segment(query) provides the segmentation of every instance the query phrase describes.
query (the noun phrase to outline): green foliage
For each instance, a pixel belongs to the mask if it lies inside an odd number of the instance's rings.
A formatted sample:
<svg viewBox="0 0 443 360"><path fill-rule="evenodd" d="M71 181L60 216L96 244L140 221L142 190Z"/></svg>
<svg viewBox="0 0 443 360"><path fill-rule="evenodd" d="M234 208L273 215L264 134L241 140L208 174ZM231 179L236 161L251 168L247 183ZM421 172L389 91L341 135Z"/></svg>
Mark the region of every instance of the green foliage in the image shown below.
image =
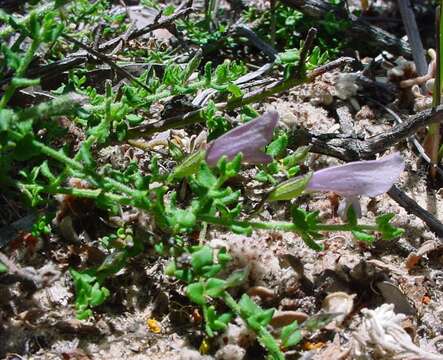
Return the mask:
<svg viewBox="0 0 443 360"><path fill-rule="evenodd" d="M288 348L297 345L303 338L302 334L299 328L297 321L294 321L294 322L282 328L280 336L282 343L283 348Z"/></svg>
<svg viewBox="0 0 443 360"><path fill-rule="evenodd" d="M42 10L37 9L20 19L0 11L0 17L10 30L0 30L0 38L7 38L13 31L18 35L13 46L0 45L0 80L4 89L0 102L0 185L18 189L32 207L47 207L59 194L93 200L97 207L111 215L130 208L138 209L149 216L155 236L151 243L159 255L173 257L165 273L187 284L186 294L192 303L202 308L206 334L211 337L224 330L235 316L241 317L274 359L284 359L282 351L300 343L302 326L294 323L282 328L278 339L267 330L275 309L263 309L244 293L237 302L228 291L241 286L248 277L249 267L229 274L224 271L231 258L225 249L215 251L204 245L194 246L190 235L205 228L207 224L221 226L235 233L250 235L254 229L290 231L299 234L309 247L317 251L323 249L318 242L323 231L351 231L357 239L371 243L374 239L374 231L387 240L400 236L403 231L391 225L392 214L378 216L375 225L361 225L351 211L346 224L322 225L317 213L293 207L291 222L269 222L246 220L243 207L248 200L242 193L242 153L230 161L222 157L216 166L207 166L204 149L188 155L182 146L169 142L168 153L171 163L166 166L160 161L162 155L151 155L147 166L142 169L135 162L115 167L97 155L109 145L123 143L137 135L137 127L150 123L154 104L163 103L175 97L192 96L204 90L214 90L214 97L221 97L230 105L240 101L244 94L236 82L248 70L243 62L225 60L215 67L209 62L202 64L202 54L199 50L185 63L179 63L170 49L130 49L122 55L145 57L146 61L159 61L159 67L152 66L142 74L116 87L108 80L104 85L104 90L91 86L89 70L94 69L92 61L88 68L70 70L67 82L52 92L55 99L22 109L11 108L10 101L18 89L39 85L39 79L28 78L27 72L36 55L46 56L51 61L64 58L70 44L60 40L65 33L87 44L94 41L92 31L76 31L86 25L104 21L103 38L114 38L126 32L127 19L124 12L110 13L111 1L78 0L73 2L59 1ZM107 255L99 266L84 270L70 269L76 293L75 305L79 320L92 316L94 308L103 304L111 296L106 281L125 267L131 259L144 251L145 245L127 225L99 239L100 247ZM288 134L280 131L264 151L274 159L268 165L259 166L257 177L269 195L266 201L291 200L302 193L309 178L289 179L298 173L309 152L309 147L302 147L293 152L288 149ZM283 50L276 63L283 68L288 78L300 64L300 35L296 29L306 23L302 14L279 5L277 9L277 39ZM235 45L227 26L214 20L215 13L209 12L198 21L181 20L178 25L188 39L210 51L210 47L222 41L228 48ZM231 124L220 110L224 107L211 101L199 113L209 131L209 142L231 129ZM86 136L74 147L63 144L64 129L55 120L65 117ZM320 43L300 68L309 70L325 62L332 50ZM42 237L51 233L50 216L40 216L32 228L32 235ZM328 17L321 24L325 31L336 34L347 25ZM252 106L242 106L241 117L246 121L258 116ZM248 17L264 16L260 30L267 37L268 14L256 14L252 8ZM144 0L142 5L159 8L157 1ZM173 13L173 6L163 8L165 17ZM73 178L84 185L77 187L69 185ZM6 266L0 262L0 274L7 271ZM123 67L127 64L118 61L117 65Z"/></svg>
<svg viewBox="0 0 443 360"><path fill-rule="evenodd" d="M0 274L8 272L8 270L7 266L0 261Z"/></svg>
<svg viewBox="0 0 443 360"><path fill-rule="evenodd" d="M51 228L51 218L48 216L45 215L38 217L32 228L31 233L34 237L42 237L42 236L50 234L52 229Z"/></svg>
<svg viewBox="0 0 443 360"><path fill-rule="evenodd" d="M98 306L102 304L110 294L109 290L101 286L100 282L95 273L95 271L90 271L78 272L72 269L71 268L70 272L73 279L76 292L76 298L75 303L77 314L77 318L81 320L92 316L92 310L89 308Z"/></svg>
<svg viewBox="0 0 443 360"><path fill-rule="evenodd" d="M289 179L300 172L300 165L304 162L309 152L310 147L304 146L296 149L296 151L288 155L286 149L288 142L287 134L282 134L268 146L266 152L273 157L278 159L262 167L255 177L255 179L263 183L271 183L273 186L277 184L276 176L283 175ZM268 199L269 201L282 200L287 200L293 198L301 194L306 184L301 181L296 180L280 183L271 193ZM280 196L284 193L288 194L286 197ZM293 191L297 188L297 192ZM280 195L276 196L278 192ZM292 184L297 183L298 185ZM282 158L285 154L286 156Z"/></svg>
<svg viewBox="0 0 443 360"><path fill-rule="evenodd" d="M275 26L276 30L275 35L276 41L279 49L295 49L303 39L309 28L314 27L319 30L318 37L319 48L318 49L319 54L328 52L331 56L336 56L339 52L346 44L346 40L343 36L343 32L349 27L350 22L345 20L338 20L333 13L329 13L320 21L315 20L292 8L279 3L275 9ZM271 34L272 12L268 10L263 11L251 6L244 13L244 18L250 22L254 21L259 23L260 25L254 29L260 36L269 42L271 41ZM289 50L289 53L284 57L292 62L298 61L298 54L296 50Z"/></svg>
<svg viewBox="0 0 443 360"><path fill-rule="evenodd" d="M92 315L92 308L103 304L109 296L110 292L104 285L107 278L115 274L125 267L130 258L137 255L143 251L144 247L142 242L134 237L133 232L131 228L119 228L115 234L111 234L101 239L101 243L108 251L108 255L100 266L82 271L78 271L71 269L69 270L74 282L76 296L75 303L78 319L86 319Z"/></svg>

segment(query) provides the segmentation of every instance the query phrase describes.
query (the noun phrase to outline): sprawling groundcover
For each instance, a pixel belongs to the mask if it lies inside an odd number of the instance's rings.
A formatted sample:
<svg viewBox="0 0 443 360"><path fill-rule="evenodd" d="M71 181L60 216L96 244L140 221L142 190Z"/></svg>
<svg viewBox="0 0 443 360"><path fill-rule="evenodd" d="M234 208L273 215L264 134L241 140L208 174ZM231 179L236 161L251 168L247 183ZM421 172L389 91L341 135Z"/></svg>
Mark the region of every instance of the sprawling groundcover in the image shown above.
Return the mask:
<svg viewBox="0 0 443 360"><path fill-rule="evenodd" d="M297 0L245 1L68 0L0 1L0 358L16 359L442 359L443 324L442 208L441 83L442 77L440 8L432 1L417 1L414 8L407 1Z"/></svg>

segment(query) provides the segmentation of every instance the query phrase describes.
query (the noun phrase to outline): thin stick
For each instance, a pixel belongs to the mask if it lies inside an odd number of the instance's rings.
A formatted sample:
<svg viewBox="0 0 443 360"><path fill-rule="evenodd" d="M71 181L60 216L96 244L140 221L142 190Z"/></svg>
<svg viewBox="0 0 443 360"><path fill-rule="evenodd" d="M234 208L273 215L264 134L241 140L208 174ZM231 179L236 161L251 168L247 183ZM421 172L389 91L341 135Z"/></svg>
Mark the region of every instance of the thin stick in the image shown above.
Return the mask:
<svg viewBox="0 0 443 360"><path fill-rule="evenodd" d="M147 86L140 81L129 72L119 66L106 55L103 54L89 46L82 43L76 39L66 34L61 34L64 38L90 53L96 57L100 60L107 64L113 69L131 81L148 91L151 91Z"/></svg>
<svg viewBox="0 0 443 360"><path fill-rule="evenodd" d="M423 208L419 205L412 199L394 185L388 192L388 195L401 206L409 213L413 214L418 217L429 226L430 229L436 234L441 237L443 237L443 224L432 214Z"/></svg>
<svg viewBox="0 0 443 360"><path fill-rule="evenodd" d="M427 71L427 63L425 55L425 52L416 21L415 17L410 0L398 0L397 2L408 39L409 43L411 47L412 55L414 62L416 66L417 73L421 76L425 75Z"/></svg>
<svg viewBox="0 0 443 360"><path fill-rule="evenodd" d="M436 22L436 74L434 83L433 100L432 104L434 109L441 104L441 70L442 64L441 51L441 40L442 42L441 33L443 25L441 13L443 9L441 5L437 7ZM436 178L436 167L438 163L438 153L440 141L440 126L438 122L429 126L428 135L430 142L429 149L429 153L431 160L430 174L432 178Z"/></svg>

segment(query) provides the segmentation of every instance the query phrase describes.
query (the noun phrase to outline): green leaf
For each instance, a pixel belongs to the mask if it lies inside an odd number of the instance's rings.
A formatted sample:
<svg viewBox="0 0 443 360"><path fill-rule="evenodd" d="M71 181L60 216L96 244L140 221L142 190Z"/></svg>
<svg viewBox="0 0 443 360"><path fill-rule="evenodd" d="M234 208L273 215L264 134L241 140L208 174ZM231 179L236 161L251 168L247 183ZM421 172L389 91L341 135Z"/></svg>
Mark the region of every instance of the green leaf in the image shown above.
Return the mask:
<svg viewBox="0 0 443 360"><path fill-rule="evenodd" d="M189 176L197 172L205 156L205 151L201 150L194 153L187 157L180 165L176 166L171 175L170 179L180 179L184 177Z"/></svg>
<svg viewBox="0 0 443 360"><path fill-rule="evenodd" d="M264 327L268 325L272 319L275 309L268 309L264 310L260 309L260 311L253 315L252 318L256 320L260 325Z"/></svg>
<svg viewBox="0 0 443 360"><path fill-rule="evenodd" d="M110 274L114 274L121 270L127 263L127 258L128 258L126 250L116 251L107 256L101 265L97 268L97 273L103 274L108 277Z"/></svg>
<svg viewBox="0 0 443 360"><path fill-rule="evenodd" d="M243 269L234 271L226 280L225 283L225 287L228 288L235 287L240 285L244 283L247 279L249 275L251 267L250 263L248 266L247 266Z"/></svg>
<svg viewBox="0 0 443 360"><path fill-rule="evenodd" d="M295 321L294 322L284 327L281 331L280 337L282 341L282 345L286 348L297 345L302 339L303 337L301 331L299 330L298 323L299 322Z"/></svg>
<svg viewBox="0 0 443 360"><path fill-rule="evenodd" d="M231 320L232 320L233 316L231 313L225 313L221 315L215 320L214 321L212 326L214 330L219 331L224 331Z"/></svg>
<svg viewBox="0 0 443 360"><path fill-rule="evenodd" d="M298 165L305 161L306 158L309 153L311 146L302 146L297 148L297 149L293 154L289 155L282 160L283 164L288 168Z"/></svg>
<svg viewBox="0 0 443 360"><path fill-rule="evenodd" d="M292 333L298 329L298 323L296 320L290 324L283 327L281 331L280 337L283 343L285 343L288 339Z"/></svg>
<svg viewBox="0 0 443 360"><path fill-rule="evenodd" d="M225 265L232 260L232 256L228 254L226 249L224 248L218 252L217 258L219 263L224 266Z"/></svg>
<svg viewBox="0 0 443 360"><path fill-rule="evenodd" d="M14 120L14 112L11 110L7 109L3 109L1 110L0 111L0 132L4 132L7 131Z"/></svg>
<svg viewBox="0 0 443 360"><path fill-rule="evenodd" d="M187 63L186 67L183 72L182 79L182 85L184 85L192 75L195 71L197 71L201 62L202 58L202 53L201 51L197 51L193 58Z"/></svg>
<svg viewBox="0 0 443 360"><path fill-rule="evenodd" d="M402 236L404 233L404 229L398 228L389 223L393 218L395 215L391 213L389 213L377 217L376 222L378 226L378 230L382 235L383 240L391 240L398 237Z"/></svg>
<svg viewBox="0 0 443 360"><path fill-rule="evenodd" d="M4 44L0 44L0 51L2 51L6 62L6 65L11 69L16 71L19 67L21 63L21 59L19 55L11 50L9 47Z"/></svg>
<svg viewBox="0 0 443 360"><path fill-rule="evenodd" d="M296 331L290 335L290 336L284 344L285 347L291 347L296 345L300 343L303 338L302 332L299 330Z"/></svg>
<svg viewBox="0 0 443 360"><path fill-rule="evenodd" d="M110 294L109 290L104 287L100 287L98 283L95 283L92 288L91 291L90 300L91 306L97 306L102 304Z"/></svg>
<svg viewBox="0 0 443 360"><path fill-rule="evenodd" d="M372 235L363 231L357 230L353 230L351 231L354 237L360 241L362 241L371 244L375 239L376 238Z"/></svg>
<svg viewBox="0 0 443 360"><path fill-rule="evenodd" d="M166 5L168 6L164 7L163 11L163 15L166 16L171 16L175 11L175 6L173 5Z"/></svg>
<svg viewBox="0 0 443 360"><path fill-rule="evenodd" d="M267 174L264 170L260 170L255 176L254 179L260 182L261 182L265 183L269 181L269 177L273 177L271 175Z"/></svg>
<svg viewBox="0 0 443 360"><path fill-rule="evenodd" d="M170 141L168 144L169 152L173 160L174 159L176 161L180 161L184 158L184 154L181 148L177 145Z"/></svg>
<svg viewBox="0 0 443 360"><path fill-rule="evenodd" d="M217 182L217 178L216 177L205 163L201 163L199 171L196 176L196 180L198 184L208 189L212 188Z"/></svg>
<svg viewBox="0 0 443 360"><path fill-rule="evenodd" d="M221 279L215 278L210 278L206 283L205 293L207 296L214 297L218 297L223 293L226 288L226 281Z"/></svg>
<svg viewBox="0 0 443 360"><path fill-rule="evenodd" d="M261 331L263 332L262 333L258 338L258 339L260 343L269 353L268 359L277 360L285 360L285 355L281 352L279 347L277 343L270 333L266 331L266 332Z"/></svg>
<svg viewBox="0 0 443 360"><path fill-rule="evenodd" d="M172 261L166 266L164 271L165 275L170 276L175 276L175 273L177 269L175 261Z"/></svg>
<svg viewBox="0 0 443 360"><path fill-rule="evenodd" d="M244 317L248 318L256 313L260 312L261 310L259 306L246 294L243 294L238 304L240 308L240 310Z"/></svg>
<svg viewBox="0 0 443 360"><path fill-rule="evenodd" d="M275 158L286 150L288 143L288 138L287 134L283 134L269 144L266 149L266 154L267 154Z"/></svg>
<svg viewBox="0 0 443 360"><path fill-rule="evenodd" d="M243 93L240 87L237 85L233 83L231 83L227 86L227 90L232 94L234 98L239 98L243 96Z"/></svg>
<svg viewBox="0 0 443 360"><path fill-rule="evenodd" d="M40 35L40 30L41 26L40 21L36 12L32 12L29 18L29 22L28 25L30 33L33 39L39 39Z"/></svg>
<svg viewBox="0 0 443 360"><path fill-rule="evenodd" d="M203 305L205 304L204 291L204 287L203 283L198 282L200 283L193 283L187 286L186 291L186 293L189 299L193 302L199 305Z"/></svg>
<svg viewBox="0 0 443 360"><path fill-rule="evenodd" d="M193 268L197 272L201 270L204 266L213 264L213 255L212 251L209 247L205 246L203 246L200 250L193 252L191 258L191 263Z"/></svg>
<svg viewBox="0 0 443 360"><path fill-rule="evenodd" d="M291 49L281 53L279 53L277 57L277 63L282 64L296 64L299 62L300 56L300 51L297 49Z"/></svg>
<svg viewBox="0 0 443 360"><path fill-rule="evenodd" d="M142 123L143 121L143 117L140 116L135 114L129 114L127 115L126 116L126 120L129 124L131 126L136 126Z"/></svg>
<svg viewBox="0 0 443 360"><path fill-rule="evenodd" d="M215 80L216 84L221 84L219 85L226 83L229 79L229 68L230 60L225 60L223 64L217 66L215 73L216 78Z"/></svg>
<svg viewBox="0 0 443 360"><path fill-rule="evenodd" d="M220 264L213 264L211 265L207 265L202 267L201 271L201 275L207 278L213 277L214 276L221 271L222 267Z"/></svg>
<svg viewBox="0 0 443 360"><path fill-rule="evenodd" d="M195 215L192 211L181 209L174 209L167 215L169 215L168 219L171 225L176 232L188 231L192 230L195 226L197 220Z"/></svg>

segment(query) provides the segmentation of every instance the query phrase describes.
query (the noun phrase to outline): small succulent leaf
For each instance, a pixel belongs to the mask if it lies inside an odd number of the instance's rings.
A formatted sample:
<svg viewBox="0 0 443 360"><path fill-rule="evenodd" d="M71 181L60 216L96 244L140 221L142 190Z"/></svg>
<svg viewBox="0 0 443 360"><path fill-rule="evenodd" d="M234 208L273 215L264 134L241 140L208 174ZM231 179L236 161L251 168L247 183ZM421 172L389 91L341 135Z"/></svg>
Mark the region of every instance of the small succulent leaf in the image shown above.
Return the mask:
<svg viewBox="0 0 443 360"><path fill-rule="evenodd" d="M299 326L298 327L298 323L296 320L290 324L283 327L280 334L280 338L285 346L286 347L287 347L286 343L289 338L294 331L298 330Z"/></svg>
<svg viewBox="0 0 443 360"><path fill-rule="evenodd" d="M295 206L294 205L291 209L291 215L293 223L302 231L306 232L309 231L309 226L307 222L306 221L306 215L307 215L305 211Z"/></svg>
<svg viewBox="0 0 443 360"><path fill-rule="evenodd" d="M269 144L266 149L266 154L271 156L274 158L278 156L282 153L283 153L286 148L288 144L288 138L287 134L283 134Z"/></svg>
<svg viewBox="0 0 443 360"><path fill-rule="evenodd" d="M239 86L233 83L229 83L231 84L228 84L227 89L233 96L235 98L239 98L243 96L243 92Z"/></svg>
<svg viewBox="0 0 443 360"><path fill-rule="evenodd" d="M215 264L211 265L203 266L201 270L201 273L204 277L209 278L214 276L221 271L222 267L220 264Z"/></svg>
<svg viewBox="0 0 443 360"><path fill-rule="evenodd" d="M249 317L262 310L260 308L247 294L243 294L238 304L239 304L240 309L242 314L244 314L247 319Z"/></svg>
<svg viewBox="0 0 443 360"><path fill-rule="evenodd" d="M300 164L305 161L306 158L309 153L311 146L300 146L302 147L298 147L294 153L285 157L282 161L284 165L288 168L293 167Z"/></svg>
<svg viewBox="0 0 443 360"><path fill-rule="evenodd" d="M373 243L373 242L375 239L376 238L372 235L366 232L358 230L353 230L352 233L355 238L360 241L362 241L369 244Z"/></svg>
<svg viewBox="0 0 443 360"><path fill-rule="evenodd" d="M265 326L264 327L268 325L272 319L275 309L265 309L267 310L262 310L253 316L254 319L258 322L259 322L261 326Z"/></svg>
<svg viewBox="0 0 443 360"><path fill-rule="evenodd" d="M104 287L100 287L99 283L95 283L92 288L91 291L90 300L91 306L97 306L102 304L110 294L109 290Z"/></svg>
<svg viewBox="0 0 443 360"><path fill-rule="evenodd" d="M199 184L199 185L204 187L208 189L212 188L216 183L217 181L217 177L215 176L207 165L201 162L199 171L196 176L196 180Z"/></svg>
<svg viewBox="0 0 443 360"><path fill-rule="evenodd" d="M213 261L213 255L212 251L209 247L205 246L202 247L202 248L192 253L191 258L191 262L192 266L195 271L200 271L203 267L208 265L212 265Z"/></svg>
<svg viewBox="0 0 443 360"><path fill-rule="evenodd" d="M302 332L299 330L297 330L293 332L289 337L283 344L285 348L288 348L294 346L298 344L302 341L303 337Z"/></svg>
<svg viewBox="0 0 443 360"><path fill-rule="evenodd" d="M219 297L223 292L226 288L226 281L221 279L215 278L210 278L206 283L205 293L207 296L214 297Z"/></svg>
<svg viewBox="0 0 443 360"><path fill-rule="evenodd" d="M247 279L248 278L251 267L250 263L248 266L247 266L243 269L234 271L226 280L226 288L235 287L240 285L244 283Z"/></svg>
<svg viewBox="0 0 443 360"><path fill-rule="evenodd" d="M203 305L205 304L204 291L204 284L203 284L199 282L197 283L193 283L188 285L186 289L186 293L189 299L193 302L199 305Z"/></svg>

